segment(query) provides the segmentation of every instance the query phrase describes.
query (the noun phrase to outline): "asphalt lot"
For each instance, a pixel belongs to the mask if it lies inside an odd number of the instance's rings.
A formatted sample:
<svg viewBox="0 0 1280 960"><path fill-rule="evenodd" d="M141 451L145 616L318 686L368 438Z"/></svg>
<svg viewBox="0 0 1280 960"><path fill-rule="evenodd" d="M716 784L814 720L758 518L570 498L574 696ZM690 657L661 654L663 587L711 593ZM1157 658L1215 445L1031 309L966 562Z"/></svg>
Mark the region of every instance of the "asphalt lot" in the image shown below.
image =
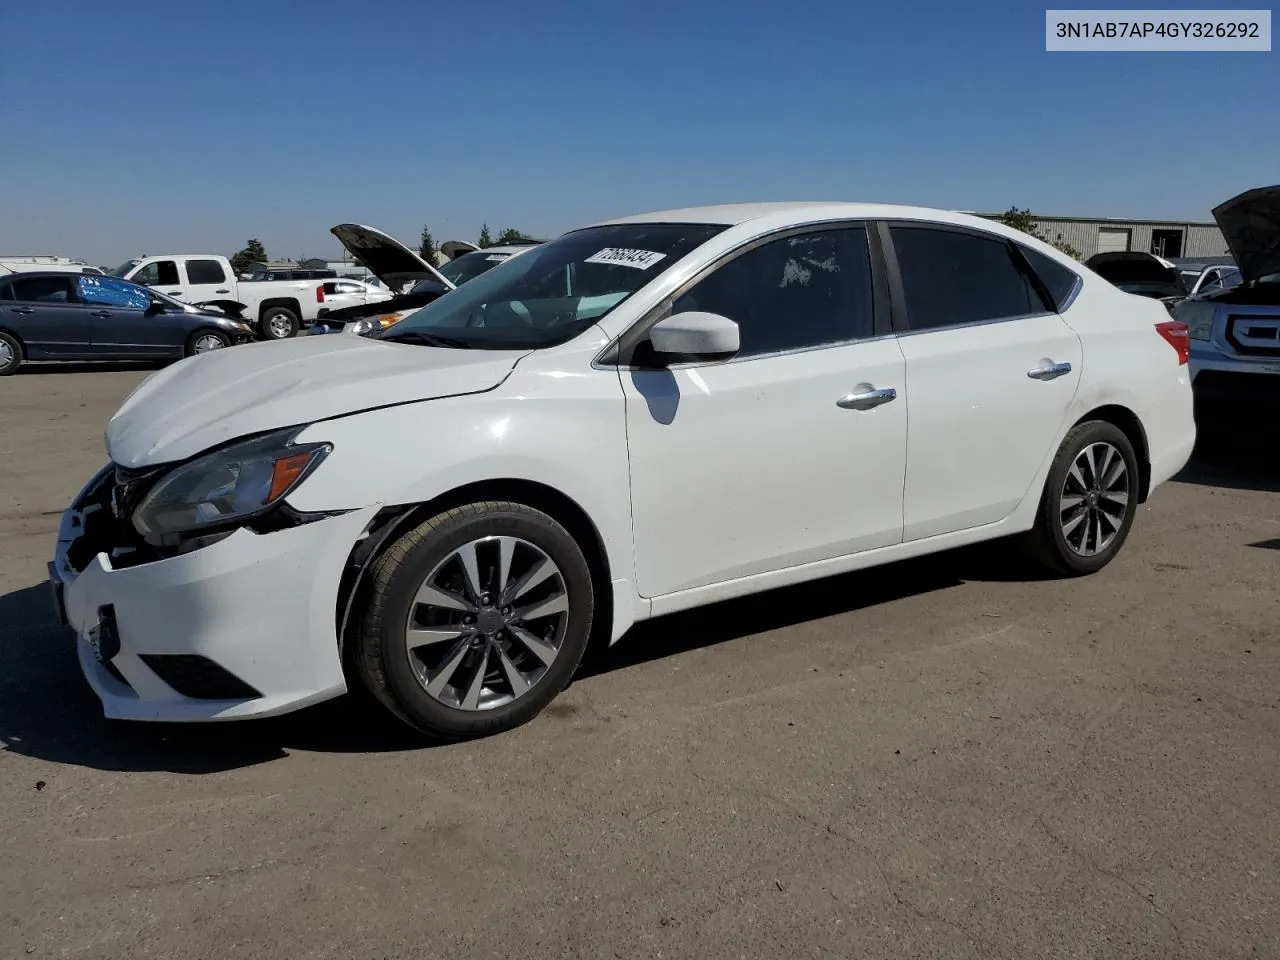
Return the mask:
<svg viewBox="0 0 1280 960"><path fill-rule="evenodd" d="M1105 572L1083 581L1044 581L992 549L964 551L795 588L643 625L529 726L483 742L428 750L354 697L279 720L201 728L135 726L104 721L74 662L69 637L52 622L43 575L60 511L102 460L105 419L146 371L79 367L0 379L0 958L469 957L1231 958L1280 957L1280 466L1274 432L1265 443L1237 441L1198 458L1144 508L1126 550Z"/></svg>

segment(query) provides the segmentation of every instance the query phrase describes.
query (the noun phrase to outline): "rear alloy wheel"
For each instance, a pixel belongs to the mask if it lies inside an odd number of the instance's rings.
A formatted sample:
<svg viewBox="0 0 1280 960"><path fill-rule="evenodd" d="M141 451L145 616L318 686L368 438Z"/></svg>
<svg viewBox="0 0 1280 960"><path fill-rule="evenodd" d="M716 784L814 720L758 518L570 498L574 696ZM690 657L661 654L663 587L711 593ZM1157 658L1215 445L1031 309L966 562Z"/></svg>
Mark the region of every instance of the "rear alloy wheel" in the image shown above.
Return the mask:
<svg viewBox="0 0 1280 960"><path fill-rule="evenodd" d="M495 733L524 723L543 709L567 684L581 661L590 633L594 606L591 577L585 557L571 535L550 516L518 503L482 502L447 511L403 535L372 565L372 592L362 620L360 670L371 691L402 720L439 739L463 739Z"/></svg>
<svg viewBox="0 0 1280 960"><path fill-rule="evenodd" d="M219 332L207 330L202 330L195 333L190 337L186 349L187 356L208 352L230 346L230 339Z"/></svg>
<svg viewBox="0 0 1280 960"><path fill-rule="evenodd" d="M291 310L285 307L270 307L263 311L260 322L260 331L263 337L268 340L279 340L291 338L296 335L299 329L299 321L297 315Z"/></svg>
<svg viewBox="0 0 1280 960"><path fill-rule="evenodd" d="M13 336L0 331L0 376L12 375L17 372L23 360L23 352L21 344Z"/></svg>
<svg viewBox="0 0 1280 960"><path fill-rule="evenodd" d="M1068 433L1051 466L1044 491L1037 523L1030 536L1040 558L1051 568L1066 574L1087 574L1101 569L1115 556L1130 532L1140 493L1137 457L1127 436L1115 425L1100 420L1079 424Z"/></svg>

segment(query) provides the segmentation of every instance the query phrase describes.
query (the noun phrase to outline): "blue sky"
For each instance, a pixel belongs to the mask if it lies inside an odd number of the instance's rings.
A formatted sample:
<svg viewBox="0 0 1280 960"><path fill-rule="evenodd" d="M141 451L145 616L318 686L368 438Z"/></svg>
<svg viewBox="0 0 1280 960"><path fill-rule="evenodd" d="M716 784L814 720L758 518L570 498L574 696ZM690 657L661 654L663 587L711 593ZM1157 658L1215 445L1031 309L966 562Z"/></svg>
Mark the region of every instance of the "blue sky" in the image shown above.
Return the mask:
<svg viewBox="0 0 1280 960"><path fill-rule="evenodd" d="M851 199L991 210L1017 205L1044 214L1208 219L1210 206L1246 188L1280 181L1280 53L1045 53L1043 4L812 2L790 6L760 0L608 3L265 0L219 4L145 0L116 3L0 0L0 196L0 253L62 253L108 264L148 252L233 252L253 235L275 256L336 256L330 225L354 219L413 241L425 221L438 239L474 239L482 222L548 236L591 220L671 206L756 199Z"/></svg>

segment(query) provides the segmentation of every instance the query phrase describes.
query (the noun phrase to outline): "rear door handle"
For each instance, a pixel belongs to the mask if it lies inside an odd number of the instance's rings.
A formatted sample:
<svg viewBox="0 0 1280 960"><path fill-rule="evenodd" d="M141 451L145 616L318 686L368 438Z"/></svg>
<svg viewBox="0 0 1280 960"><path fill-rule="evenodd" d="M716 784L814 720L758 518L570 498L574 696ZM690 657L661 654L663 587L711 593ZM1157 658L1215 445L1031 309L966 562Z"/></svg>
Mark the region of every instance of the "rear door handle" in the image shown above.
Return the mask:
<svg viewBox="0 0 1280 960"><path fill-rule="evenodd" d="M1046 381L1054 379L1070 372L1073 366L1068 362L1055 363L1051 361L1042 361L1042 363L1027 372L1027 376L1034 379Z"/></svg>
<svg viewBox="0 0 1280 960"><path fill-rule="evenodd" d="M112 315L110 311L94 311L90 313L90 317L99 318L106 318Z"/></svg>
<svg viewBox="0 0 1280 960"><path fill-rule="evenodd" d="M837 406L844 409L868 410L896 399L896 388L885 388L877 389L871 388L848 394L837 400ZM869 385L858 385L862 387Z"/></svg>
<svg viewBox="0 0 1280 960"><path fill-rule="evenodd" d="M29 315L34 313L34 308L24 307L17 307L12 309L13 313L21 315Z"/></svg>
<svg viewBox="0 0 1280 960"><path fill-rule="evenodd" d="M217 289L214 293L221 294L226 294L231 291L228 289Z"/></svg>

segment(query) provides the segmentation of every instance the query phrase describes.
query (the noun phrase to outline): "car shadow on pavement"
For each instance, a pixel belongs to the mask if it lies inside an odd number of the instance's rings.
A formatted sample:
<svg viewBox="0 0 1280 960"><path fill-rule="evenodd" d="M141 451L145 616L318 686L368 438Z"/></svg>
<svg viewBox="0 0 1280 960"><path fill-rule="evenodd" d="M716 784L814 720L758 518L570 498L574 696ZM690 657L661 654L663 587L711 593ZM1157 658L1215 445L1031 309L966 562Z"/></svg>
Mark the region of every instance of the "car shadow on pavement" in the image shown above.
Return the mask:
<svg viewBox="0 0 1280 960"><path fill-rule="evenodd" d="M1280 492L1280 428L1268 428L1267 424L1250 420L1240 424L1213 422L1199 424L1197 444L1192 459L1184 469L1172 479L1177 482L1263 492Z"/></svg>
<svg viewBox="0 0 1280 960"><path fill-rule="evenodd" d="M413 732L361 696L351 695L284 717L228 724L155 724L104 720L99 702L81 675L76 657L72 632L56 623L47 584L40 584L0 596L0 749L57 763L114 771L163 771L198 774L223 771L280 759L290 750L357 753L415 749L423 745Z"/></svg>
<svg viewBox="0 0 1280 960"><path fill-rule="evenodd" d="M154 360L124 361L33 361L22 365L19 369L17 375L22 376L46 374L62 374L104 372L138 372L158 369L174 361L162 359Z"/></svg>

